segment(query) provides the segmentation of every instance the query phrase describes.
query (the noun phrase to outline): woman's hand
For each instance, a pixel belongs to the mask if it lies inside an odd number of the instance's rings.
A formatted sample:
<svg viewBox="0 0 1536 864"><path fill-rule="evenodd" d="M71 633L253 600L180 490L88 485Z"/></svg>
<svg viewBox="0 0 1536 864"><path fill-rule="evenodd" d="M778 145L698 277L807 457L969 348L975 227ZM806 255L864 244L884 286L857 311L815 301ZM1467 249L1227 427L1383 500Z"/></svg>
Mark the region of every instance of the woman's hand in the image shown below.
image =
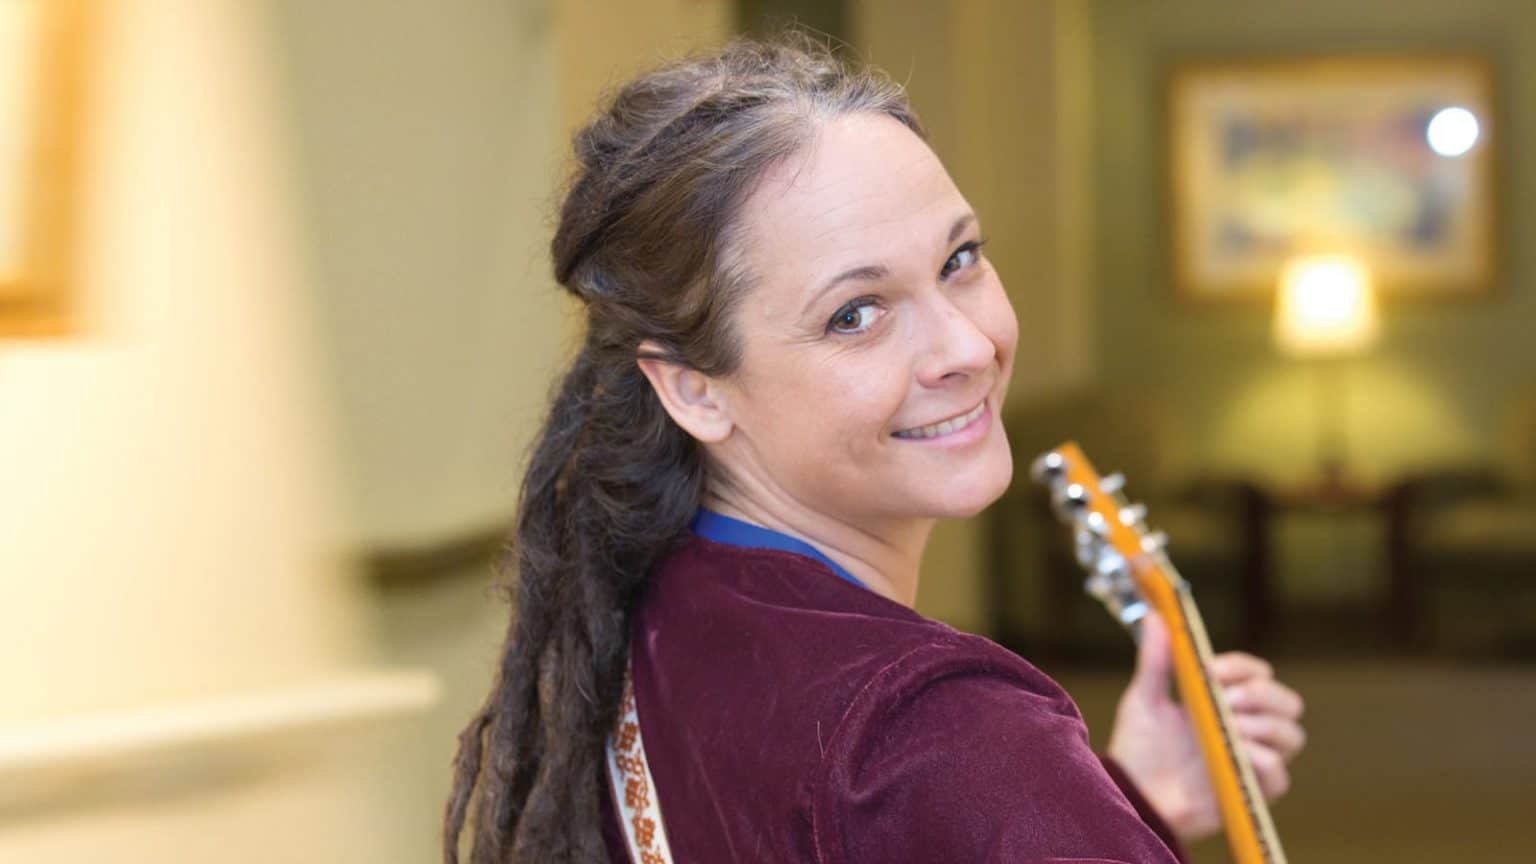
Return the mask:
<svg viewBox="0 0 1536 864"><path fill-rule="evenodd" d="M1194 840L1212 833L1220 827L1220 812L1193 728L1185 709L1170 697L1172 655L1167 627L1154 612L1143 621L1136 671L1119 704L1108 750L1141 792L1181 839ZM1236 651L1217 655L1212 662L1212 674L1225 693L1237 733L1253 767L1264 796L1271 801L1286 793L1290 783L1287 765L1304 748L1306 736L1299 722L1304 704L1298 693L1274 679L1272 668L1262 659Z"/></svg>

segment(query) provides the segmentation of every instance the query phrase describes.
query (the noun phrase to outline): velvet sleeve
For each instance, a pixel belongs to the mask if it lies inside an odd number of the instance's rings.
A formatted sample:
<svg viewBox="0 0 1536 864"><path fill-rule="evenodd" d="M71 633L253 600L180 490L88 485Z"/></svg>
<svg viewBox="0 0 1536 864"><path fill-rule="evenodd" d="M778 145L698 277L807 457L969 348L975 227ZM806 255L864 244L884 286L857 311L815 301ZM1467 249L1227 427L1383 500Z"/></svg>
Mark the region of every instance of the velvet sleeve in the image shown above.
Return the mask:
<svg viewBox="0 0 1536 864"><path fill-rule="evenodd" d="M1158 835L1181 862L1189 862L1186 852L1171 827L1152 806L1116 759L1101 753L1099 757L1107 772L1141 817Z"/></svg>
<svg viewBox="0 0 1536 864"><path fill-rule="evenodd" d="M817 859L824 864L861 864L865 862L1130 862L1134 864L1172 864L1179 859L1139 814L1090 747L1080 713L1058 685L1038 670L959 645L935 643L911 651L876 673L851 705L823 750L812 788L812 828Z"/></svg>

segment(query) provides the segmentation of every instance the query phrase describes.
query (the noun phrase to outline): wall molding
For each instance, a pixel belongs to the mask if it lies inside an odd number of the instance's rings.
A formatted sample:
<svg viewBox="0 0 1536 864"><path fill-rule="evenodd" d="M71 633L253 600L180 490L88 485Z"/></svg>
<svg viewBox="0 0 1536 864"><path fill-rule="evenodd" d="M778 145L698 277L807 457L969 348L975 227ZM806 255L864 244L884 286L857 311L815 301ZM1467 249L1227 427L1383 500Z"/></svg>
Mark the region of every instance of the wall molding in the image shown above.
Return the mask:
<svg viewBox="0 0 1536 864"><path fill-rule="evenodd" d="M259 690L224 697L173 702L139 708L66 717L0 729L0 812L33 806L42 801L72 797L69 791L77 785L125 787L184 781L189 774L218 777L221 763L236 764L262 748L400 721L425 712L439 702L442 687L435 673L418 669L379 669L362 671L300 685Z"/></svg>

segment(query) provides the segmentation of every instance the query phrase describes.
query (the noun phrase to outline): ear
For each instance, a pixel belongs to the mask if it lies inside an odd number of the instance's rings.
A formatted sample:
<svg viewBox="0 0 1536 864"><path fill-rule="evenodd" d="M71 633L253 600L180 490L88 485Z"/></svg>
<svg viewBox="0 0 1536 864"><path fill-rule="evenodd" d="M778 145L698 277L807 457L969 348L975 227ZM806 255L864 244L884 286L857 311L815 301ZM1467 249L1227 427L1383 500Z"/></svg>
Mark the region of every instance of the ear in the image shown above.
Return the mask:
<svg viewBox="0 0 1536 864"><path fill-rule="evenodd" d="M679 426L691 436L703 443L718 443L728 437L734 425L724 409L722 389L717 381L701 372L673 362L646 355L665 354L665 350L653 341L647 340L639 345L637 364L652 386L666 411Z"/></svg>

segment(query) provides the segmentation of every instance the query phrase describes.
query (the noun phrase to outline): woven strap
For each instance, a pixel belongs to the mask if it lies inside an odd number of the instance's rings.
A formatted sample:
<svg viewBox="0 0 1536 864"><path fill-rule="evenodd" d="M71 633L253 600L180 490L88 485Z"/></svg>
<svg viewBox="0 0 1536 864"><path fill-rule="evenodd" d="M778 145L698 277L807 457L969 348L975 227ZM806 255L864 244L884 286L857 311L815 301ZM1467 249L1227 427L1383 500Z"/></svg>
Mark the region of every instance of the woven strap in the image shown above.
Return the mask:
<svg viewBox="0 0 1536 864"><path fill-rule="evenodd" d="M627 840L632 864L672 864L673 860L663 824L653 778L647 765L631 675L627 671L617 724L607 743L609 777L615 806Z"/></svg>

